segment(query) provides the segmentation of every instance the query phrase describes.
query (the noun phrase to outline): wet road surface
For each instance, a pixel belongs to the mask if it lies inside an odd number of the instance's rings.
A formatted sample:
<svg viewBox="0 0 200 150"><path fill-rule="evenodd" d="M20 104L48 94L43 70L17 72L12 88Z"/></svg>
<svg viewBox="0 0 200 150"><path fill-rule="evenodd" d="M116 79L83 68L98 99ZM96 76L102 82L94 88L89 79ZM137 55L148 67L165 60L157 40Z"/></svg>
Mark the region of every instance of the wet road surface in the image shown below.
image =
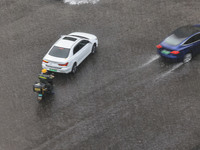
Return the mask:
<svg viewBox="0 0 200 150"><path fill-rule="evenodd" d="M199 23L199 10L200 2L193 0L189 2L185 0L166 1L152 0L148 2L144 0L100 0L97 4L73 5L64 5L61 1L47 0L1 0L0 5L0 38L1 52L0 77L1 81L0 100L0 150L67 150L109 149L138 150L199 150L200 140L200 107L199 92L200 82L199 78L200 72L200 56L195 57L189 64L163 62L156 53L155 46L173 30L182 25ZM99 45L97 54L88 57L79 67L76 75L56 74L55 85L55 94L49 97L39 104L36 99L36 95L32 90L32 84L36 81L41 68L41 60L50 47L61 35L70 33L76 31L80 31L95 34L99 39Z"/></svg>

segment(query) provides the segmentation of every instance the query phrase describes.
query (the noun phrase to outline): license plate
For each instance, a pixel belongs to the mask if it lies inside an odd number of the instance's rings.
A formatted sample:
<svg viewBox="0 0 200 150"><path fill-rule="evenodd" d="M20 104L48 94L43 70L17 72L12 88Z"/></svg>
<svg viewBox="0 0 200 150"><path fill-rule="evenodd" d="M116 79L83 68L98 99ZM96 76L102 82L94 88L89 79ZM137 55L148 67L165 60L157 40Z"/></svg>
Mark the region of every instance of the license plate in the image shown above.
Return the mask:
<svg viewBox="0 0 200 150"><path fill-rule="evenodd" d="M57 70L55 69L49 69L49 71L57 72Z"/></svg>
<svg viewBox="0 0 200 150"><path fill-rule="evenodd" d="M164 50L163 50L160 52L167 55L170 54L170 51Z"/></svg>

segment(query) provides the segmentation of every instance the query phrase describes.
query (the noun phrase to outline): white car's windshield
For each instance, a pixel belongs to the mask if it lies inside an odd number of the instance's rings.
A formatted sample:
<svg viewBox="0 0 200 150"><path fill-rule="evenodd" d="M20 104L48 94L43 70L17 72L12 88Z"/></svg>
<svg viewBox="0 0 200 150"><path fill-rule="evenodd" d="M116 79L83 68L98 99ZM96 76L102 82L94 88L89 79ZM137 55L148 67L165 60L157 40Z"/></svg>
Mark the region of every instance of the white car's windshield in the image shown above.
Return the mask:
<svg viewBox="0 0 200 150"><path fill-rule="evenodd" d="M60 47L56 46L55 46L50 50L49 55L56 57L65 58L67 58L68 57L70 49Z"/></svg>

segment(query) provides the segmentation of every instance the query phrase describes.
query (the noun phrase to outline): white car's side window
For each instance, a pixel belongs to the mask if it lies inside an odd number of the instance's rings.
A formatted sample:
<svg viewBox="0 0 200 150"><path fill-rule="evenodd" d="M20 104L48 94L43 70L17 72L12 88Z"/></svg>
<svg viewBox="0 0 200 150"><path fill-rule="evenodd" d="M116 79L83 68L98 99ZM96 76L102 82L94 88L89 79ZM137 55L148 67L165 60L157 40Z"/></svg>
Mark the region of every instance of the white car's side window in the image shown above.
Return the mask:
<svg viewBox="0 0 200 150"><path fill-rule="evenodd" d="M81 41L82 45L84 45L84 46L90 42L86 40L82 40L84 41Z"/></svg>
<svg viewBox="0 0 200 150"><path fill-rule="evenodd" d="M74 47L73 54L76 54L81 48L80 43L79 43Z"/></svg>
<svg viewBox="0 0 200 150"><path fill-rule="evenodd" d="M86 40L83 40L81 41L74 47L73 54L75 54L88 43L90 42Z"/></svg>

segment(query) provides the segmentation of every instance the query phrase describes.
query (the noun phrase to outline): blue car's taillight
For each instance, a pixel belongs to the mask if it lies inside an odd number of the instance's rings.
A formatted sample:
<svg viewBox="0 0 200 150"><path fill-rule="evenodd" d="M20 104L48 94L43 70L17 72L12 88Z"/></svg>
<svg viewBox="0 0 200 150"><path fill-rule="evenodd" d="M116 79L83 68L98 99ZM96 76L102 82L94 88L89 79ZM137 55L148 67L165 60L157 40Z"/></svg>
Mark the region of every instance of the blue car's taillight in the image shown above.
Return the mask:
<svg viewBox="0 0 200 150"><path fill-rule="evenodd" d="M160 44L155 47L158 49L162 48L162 44L161 46Z"/></svg>
<svg viewBox="0 0 200 150"><path fill-rule="evenodd" d="M174 54L176 55L180 53L179 51L173 51L169 53Z"/></svg>

